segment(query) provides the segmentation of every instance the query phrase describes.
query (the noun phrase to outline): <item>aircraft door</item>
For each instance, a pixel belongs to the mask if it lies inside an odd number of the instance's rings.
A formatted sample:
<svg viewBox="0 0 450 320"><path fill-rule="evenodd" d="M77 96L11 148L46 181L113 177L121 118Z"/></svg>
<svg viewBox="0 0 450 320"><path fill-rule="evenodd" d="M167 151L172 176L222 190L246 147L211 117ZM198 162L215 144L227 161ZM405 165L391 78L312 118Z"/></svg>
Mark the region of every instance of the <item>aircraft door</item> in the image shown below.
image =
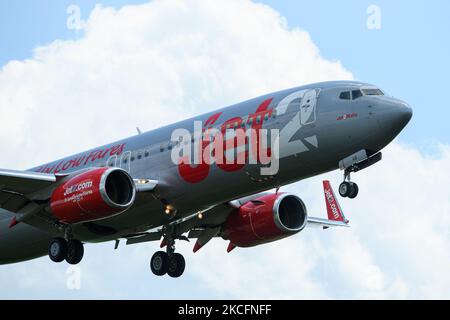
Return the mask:
<svg viewBox="0 0 450 320"><path fill-rule="evenodd" d="M127 151L121 155L120 162L120 167L129 173L131 173L131 151Z"/></svg>

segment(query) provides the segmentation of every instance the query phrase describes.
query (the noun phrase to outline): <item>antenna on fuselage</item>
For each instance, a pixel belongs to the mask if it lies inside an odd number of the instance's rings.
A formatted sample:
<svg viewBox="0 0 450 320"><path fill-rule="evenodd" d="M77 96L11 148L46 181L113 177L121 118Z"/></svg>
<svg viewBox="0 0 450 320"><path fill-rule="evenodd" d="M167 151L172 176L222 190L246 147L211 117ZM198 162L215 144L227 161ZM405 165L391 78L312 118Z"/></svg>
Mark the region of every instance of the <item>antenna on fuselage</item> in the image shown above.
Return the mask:
<svg viewBox="0 0 450 320"><path fill-rule="evenodd" d="M142 134L142 133L139 127L136 127L136 129L138 133L138 135Z"/></svg>

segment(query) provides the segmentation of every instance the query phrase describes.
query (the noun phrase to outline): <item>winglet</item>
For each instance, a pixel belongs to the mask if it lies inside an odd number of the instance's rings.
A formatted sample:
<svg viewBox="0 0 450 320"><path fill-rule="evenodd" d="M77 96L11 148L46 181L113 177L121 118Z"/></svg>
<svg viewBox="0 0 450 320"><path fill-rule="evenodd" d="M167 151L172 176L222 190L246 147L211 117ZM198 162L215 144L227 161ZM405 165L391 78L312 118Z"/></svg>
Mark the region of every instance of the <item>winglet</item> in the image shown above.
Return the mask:
<svg viewBox="0 0 450 320"><path fill-rule="evenodd" d="M350 221L346 219L346 218L340 206L329 181L323 181L323 185L326 205L327 209L328 219L334 221L338 221L343 222L347 224Z"/></svg>

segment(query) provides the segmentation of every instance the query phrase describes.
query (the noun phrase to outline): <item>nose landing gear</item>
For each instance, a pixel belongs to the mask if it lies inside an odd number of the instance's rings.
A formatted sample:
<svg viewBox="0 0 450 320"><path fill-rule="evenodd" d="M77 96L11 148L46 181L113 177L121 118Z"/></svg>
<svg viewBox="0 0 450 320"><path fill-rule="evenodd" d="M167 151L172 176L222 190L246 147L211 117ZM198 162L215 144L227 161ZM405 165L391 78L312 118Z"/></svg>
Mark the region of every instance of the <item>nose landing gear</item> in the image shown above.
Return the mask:
<svg viewBox="0 0 450 320"><path fill-rule="evenodd" d="M359 188L357 184L352 182L350 178L350 173L359 171L369 167L382 160L382 152L374 153L369 152L364 149L344 159L339 162L339 168L344 171L344 180L339 187L339 194L343 197L347 197L351 199L356 198L359 192Z"/></svg>

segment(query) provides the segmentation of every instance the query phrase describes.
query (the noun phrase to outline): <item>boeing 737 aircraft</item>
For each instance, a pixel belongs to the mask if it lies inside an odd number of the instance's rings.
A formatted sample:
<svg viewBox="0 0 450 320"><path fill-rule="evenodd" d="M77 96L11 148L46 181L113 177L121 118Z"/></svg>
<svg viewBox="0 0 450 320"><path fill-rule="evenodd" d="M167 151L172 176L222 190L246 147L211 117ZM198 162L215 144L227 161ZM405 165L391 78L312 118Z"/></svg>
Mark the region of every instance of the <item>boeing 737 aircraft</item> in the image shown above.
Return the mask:
<svg viewBox="0 0 450 320"><path fill-rule="evenodd" d="M339 195L354 199L359 192L357 184L351 181L350 174L361 170L381 160L381 150L395 138L412 118L412 110L407 103L386 95L377 86L351 81L335 81L308 85L266 95L203 115L122 140L24 171L0 170L0 264L8 264L36 258L48 254L52 261L76 264L83 260L84 243L115 241L115 249L123 239L127 245L160 240L163 251L155 252L149 264L154 275L180 277L186 268L183 256L175 252L175 241L197 239L193 247L194 253L216 236L228 241L228 253L236 247L252 247L296 234L308 226L318 226L324 229L348 225L329 182L323 181L328 220L310 216L300 196L278 191L282 186L336 169L343 170L343 181L339 188Z"/></svg>

